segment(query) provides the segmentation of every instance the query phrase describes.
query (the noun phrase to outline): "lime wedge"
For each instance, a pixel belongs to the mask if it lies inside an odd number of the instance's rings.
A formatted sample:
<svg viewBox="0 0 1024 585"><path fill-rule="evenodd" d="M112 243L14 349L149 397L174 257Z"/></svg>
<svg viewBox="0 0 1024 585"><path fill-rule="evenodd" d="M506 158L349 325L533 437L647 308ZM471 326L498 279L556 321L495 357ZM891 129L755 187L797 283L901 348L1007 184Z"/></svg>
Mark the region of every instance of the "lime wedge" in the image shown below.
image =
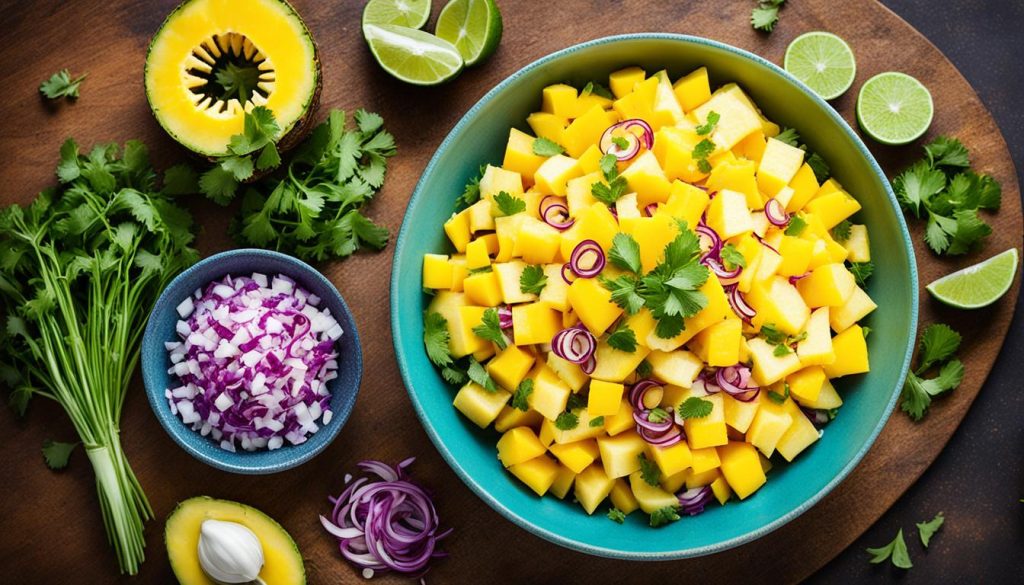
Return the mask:
<svg viewBox="0 0 1024 585"><path fill-rule="evenodd" d="M948 305L963 309L973 309L988 306L1003 296L1012 285L1019 261L1017 248L1011 248L991 258L938 279L927 285L926 289L938 300Z"/></svg>
<svg viewBox="0 0 1024 585"><path fill-rule="evenodd" d="M831 100L840 96L850 88L856 75L856 62L853 52L846 42L834 34L819 31L805 33L792 41L786 51L784 59L784 68L795 77L804 83L825 100Z"/></svg>
<svg viewBox="0 0 1024 585"><path fill-rule="evenodd" d="M389 73L400 80L417 85L435 85L453 79L463 69L463 60L457 49L450 43L425 32L407 27L392 25L366 25L363 30L367 42L378 63Z"/></svg>
<svg viewBox="0 0 1024 585"><path fill-rule="evenodd" d="M364 27L368 25L391 25L404 26L418 29L423 27L429 19L431 4L431 0L370 0L363 9L362 23Z"/></svg>
<svg viewBox="0 0 1024 585"><path fill-rule="evenodd" d="M895 145L907 144L918 138L926 132L932 122L933 114L933 103L930 91L914 78L900 72L885 72L870 78L861 88L857 103L857 116L860 127L872 138L884 144Z"/></svg>
<svg viewBox="0 0 1024 585"><path fill-rule="evenodd" d="M437 36L455 45L468 67L484 61L496 51L502 35L502 20L500 12L494 0L452 0L443 9L439 15L435 32Z"/></svg>

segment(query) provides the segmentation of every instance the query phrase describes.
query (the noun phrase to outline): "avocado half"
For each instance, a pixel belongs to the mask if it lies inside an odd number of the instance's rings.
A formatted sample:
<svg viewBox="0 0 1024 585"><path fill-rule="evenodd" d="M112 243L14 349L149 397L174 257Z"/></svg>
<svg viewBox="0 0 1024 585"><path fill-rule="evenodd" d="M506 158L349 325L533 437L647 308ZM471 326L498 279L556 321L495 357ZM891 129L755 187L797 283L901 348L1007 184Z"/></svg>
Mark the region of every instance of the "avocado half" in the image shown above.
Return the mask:
<svg viewBox="0 0 1024 585"><path fill-rule="evenodd" d="M165 524L165 539L170 566L181 585L217 585L202 570L198 557L198 543L202 522L208 519L235 522L249 528L259 539L263 547L265 565L258 576L268 585L304 585L306 581L303 559L294 541L286 530L273 519L253 507L232 501L200 496L181 501L168 517Z"/></svg>
<svg viewBox="0 0 1024 585"><path fill-rule="evenodd" d="M321 73L316 44L297 12L284 0L186 0L168 16L150 43L145 66L145 88L150 107L158 122L179 143L198 154L211 158L227 155L230 136L242 133L244 113L262 104L273 111L281 131L278 147L283 151L298 143L311 126L312 116L318 104L321 85Z"/></svg>

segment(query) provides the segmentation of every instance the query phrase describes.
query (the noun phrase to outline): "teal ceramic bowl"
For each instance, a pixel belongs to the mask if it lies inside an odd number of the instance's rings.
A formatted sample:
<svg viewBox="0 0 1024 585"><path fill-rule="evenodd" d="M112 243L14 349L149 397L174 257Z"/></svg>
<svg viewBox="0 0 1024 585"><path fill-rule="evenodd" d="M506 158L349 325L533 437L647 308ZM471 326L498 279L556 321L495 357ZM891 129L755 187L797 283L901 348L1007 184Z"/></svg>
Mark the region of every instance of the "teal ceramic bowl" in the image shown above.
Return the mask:
<svg viewBox="0 0 1024 585"><path fill-rule="evenodd" d="M141 366L147 397L159 423L177 444L196 459L221 470L241 474L270 474L295 467L311 459L324 450L337 436L352 411L360 384L362 369L361 345L353 317L344 300L334 285L312 266L293 257L273 251L254 249L240 249L219 253L202 260L176 277L162 293L154 307L144 333L141 350ZM164 343L179 340L175 327L179 317L176 310L177 305L196 290L227 275L249 275L256 272L271 276L283 274L294 279L299 286L321 298L320 309L327 308L344 330L336 345L338 353L338 377L328 382L331 398L332 419L300 445L292 445L287 441L280 449L228 452L208 437L202 436L170 411L164 391L174 383L167 371L171 364Z"/></svg>
<svg viewBox="0 0 1024 585"><path fill-rule="evenodd" d="M636 34L595 40L554 53L523 68L485 95L450 132L427 167L410 202L396 246L391 287L392 330L398 362L414 406L431 439L460 478L489 505L516 524L555 543L589 554L636 560L667 560L711 554L761 537L806 511L843 480L864 456L891 413L910 361L917 318L916 267L908 232L886 177L863 143L832 108L780 68L756 55L708 39L668 34ZM836 419L826 427L823 438L788 465L777 464L765 486L745 501L735 501L656 530L648 527L645 516L635 512L621 527L605 519L606 504L590 517L577 505L551 496L539 498L503 470L495 455L496 431L478 429L450 405L454 394L427 360L421 337L424 309L429 299L421 290L422 254L450 250L440 225L450 216L454 200L482 163L501 163L510 126L528 130L524 118L539 108L541 88L564 80L579 86L631 64L655 71L666 67L673 79L701 66L708 66L713 86L737 81L772 120L795 128L809 146L827 160L835 177L863 203L858 218L869 227L876 270L867 292L881 305L865 322L872 328L869 346L872 372L837 382L845 403Z"/></svg>

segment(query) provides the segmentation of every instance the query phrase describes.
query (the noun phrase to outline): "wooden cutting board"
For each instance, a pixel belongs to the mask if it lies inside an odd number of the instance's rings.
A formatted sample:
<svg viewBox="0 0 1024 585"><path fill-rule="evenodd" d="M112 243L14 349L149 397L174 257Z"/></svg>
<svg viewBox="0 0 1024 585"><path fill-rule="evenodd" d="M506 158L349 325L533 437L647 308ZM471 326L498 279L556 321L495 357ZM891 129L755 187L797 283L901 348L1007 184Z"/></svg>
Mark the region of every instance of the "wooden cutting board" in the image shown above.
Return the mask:
<svg viewBox="0 0 1024 585"><path fill-rule="evenodd" d="M842 485L806 514L759 541L709 557L671 563L634 563L589 557L552 545L512 525L474 496L445 464L420 427L399 377L387 324L390 250L321 266L354 308L364 345L366 369L356 411L333 446L302 468L264 478L230 475L202 465L177 447L155 422L139 382L128 400L121 430L125 448L158 517L147 526L148 558L135 582L173 583L162 540L163 519L179 500L201 494L240 500L265 510L291 531L305 556L310 583L357 582L360 578L341 558L316 521L357 461L371 457L393 462L415 454L414 475L434 490L444 523L456 529L444 545L452 554L429 574L431 583L651 582L666 576L695 575L704 582L799 581L827 563L887 510L937 456L980 391L1007 332L1020 284L990 309L971 313L942 308L921 291L922 324L944 320L965 334L961 356L967 368L964 384L917 425L897 411L863 462ZM779 64L789 41L808 30L830 30L845 38L855 50L859 70L854 89L833 104L853 126L856 89L871 75L886 70L903 70L924 82L933 92L937 115L927 139L943 133L959 137L970 149L975 168L993 175L1003 186L1003 210L988 218L995 231L984 249L967 257L940 260L923 247L921 222L911 221L922 283L1022 242L1022 215L1016 173L1000 131L964 78L940 52L904 21L873 0L803 0L783 9L781 22L771 36L755 33L747 23L753 1L735 0L715 3L570 0L554 3L502 0L506 35L492 60L443 87L424 89L401 84L384 74L371 59L359 32L362 1L294 1L318 41L325 76L322 107L367 108L380 112L399 143L384 189L369 212L396 232L413 188L430 155L463 113L490 88L524 65L548 53L585 40L626 32L659 31L702 35L749 49ZM40 189L52 183L59 145L70 135L81 144L141 137L151 148L154 162L161 169L187 156L152 120L143 94L142 74L147 42L175 1L40 0L8 3L0 13L3 100L0 104L0 203L27 202ZM44 439L75 440L71 426L56 406L37 399L24 421L0 407L0 458L6 466L5 497L0 498L0 581L26 583L101 583L118 581L115 560L105 541L90 466L79 450L67 470L56 474L44 466L39 449ZM207 254L230 246L224 232L232 212L198 200L190 204L202 226L199 247ZM44 104L35 88L62 67L89 74L77 103ZM919 145L892 149L866 141L891 176L921 155Z"/></svg>

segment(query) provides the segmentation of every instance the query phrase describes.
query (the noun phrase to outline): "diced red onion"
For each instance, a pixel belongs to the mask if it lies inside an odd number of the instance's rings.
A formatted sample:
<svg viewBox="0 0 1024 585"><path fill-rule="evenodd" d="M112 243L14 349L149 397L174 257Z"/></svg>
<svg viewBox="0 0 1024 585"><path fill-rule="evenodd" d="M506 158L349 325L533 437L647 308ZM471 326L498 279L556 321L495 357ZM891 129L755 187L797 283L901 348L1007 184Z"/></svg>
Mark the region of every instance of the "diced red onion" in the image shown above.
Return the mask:
<svg viewBox="0 0 1024 585"><path fill-rule="evenodd" d="M569 217L568 207L564 204L558 201L545 205L549 198L555 198L551 194L543 198L539 205L539 212L543 221L552 227L562 231L566 230L574 225L576 219Z"/></svg>
<svg viewBox="0 0 1024 585"><path fill-rule="evenodd" d="M744 402L750 402L756 397L760 389L757 385L752 383L751 378L751 372L749 366L736 365L718 369L716 376L717 385L725 392L737 400Z"/></svg>
<svg viewBox="0 0 1024 585"><path fill-rule="evenodd" d="M788 280L790 284L794 285L800 280L810 275L810 272L804 272L806 273L800 275L790 276Z"/></svg>
<svg viewBox="0 0 1024 585"><path fill-rule="evenodd" d="M827 410L806 408L800 408L813 425L820 428L831 421Z"/></svg>
<svg viewBox="0 0 1024 585"><path fill-rule="evenodd" d="M769 222L776 227L782 227L786 226L790 218L789 214L785 211L785 207L774 197L768 200L764 207L764 213Z"/></svg>
<svg viewBox="0 0 1024 585"><path fill-rule="evenodd" d="M427 572L430 560L448 555L437 549L438 542L448 536L452 530L440 531L438 515L429 494L407 477L405 470L415 459L409 458L394 467L375 461L363 461L358 465L367 475L354 480L346 475L346 488L337 498L328 497L333 507L329 518L321 515L320 522L327 532L338 539L340 552L349 562L363 570L364 576L371 577L374 571L392 571L407 576L420 577ZM380 479L371 479L374 474Z"/></svg>
<svg viewBox="0 0 1024 585"><path fill-rule="evenodd" d="M700 259L701 263L708 267L720 280L730 280L738 277L742 271L742 267L737 265L732 269L727 269L724 265L718 258L712 257L708 254L706 254Z"/></svg>
<svg viewBox="0 0 1024 585"><path fill-rule="evenodd" d="M593 356L597 346L597 342L595 338L586 327L581 324L576 326L567 328L556 333L551 342L551 350L558 357L572 363L581 365L587 363Z"/></svg>
<svg viewBox="0 0 1024 585"><path fill-rule="evenodd" d="M642 411L648 408L645 398L648 393L655 389L662 390L662 385L655 380L647 379L643 379L634 383L630 391L629 397L629 401L634 410Z"/></svg>
<svg viewBox="0 0 1024 585"><path fill-rule="evenodd" d="M569 263L566 263L562 265L560 273L562 278L567 284L571 284L575 280L575 276Z"/></svg>
<svg viewBox="0 0 1024 585"><path fill-rule="evenodd" d="M658 203L652 203L645 206L644 211L648 217L653 217L658 209Z"/></svg>
<svg viewBox="0 0 1024 585"><path fill-rule="evenodd" d="M779 255L779 251L776 248L766 242L761 236L756 233L753 233L754 238L763 246Z"/></svg>
<svg viewBox="0 0 1024 585"><path fill-rule="evenodd" d="M747 302L742 294L739 290L737 284L733 283L724 287L727 294L727 298L734 313L746 322L750 323L757 313Z"/></svg>
<svg viewBox="0 0 1024 585"><path fill-rule="evenodd" d="M296 285L295 280L280 274L269 281L266 275L254 274L250 277L227 276L198 290L176 307L182 319L175 327L181 341L165 344L172 365L168 372L177 379L178 386L165 390L171 412L204 436L209 436L227 451L281 448L286 440L292 444L300 444L332 419L327 382L337 377L338 357L334 344L343 331L327 309L317 309L320 299Z"/></svg>
<svg viewBox="0 0 1024 585"><path fill-rule="evenodd" d="M497 313L499 318L500 329L511 329L513 326L512 312L510 307L506 306L502 306L497 309Z"/></svg>
<svg viewBox="0 0 1024 585"><path fill-rule="evenodd" d="M644 427L638 425L636 430L644 441L652 445L660 447L666 447L671 446L683 440L684 435L679 426L672 424L667 431L659 433L651 431Z"/></svg>
<svg viewBox="0 0 1024 585"><path fill-rule="evenodd" d="M702 249L704 249L704 241L707 240L707 248L705 252L705 257L709 256L715 258L719 257L722 247L722 240L717 232L702 222L695 228L696 234L702 239Z"/></svg>
<svg viewBox="0 0 1024 585"><path fill-rule="evenodd" d="M577 244L573 250L568 263L570 268L575 275L582 278L592 278L598 275L604 268L606 264L606 258L603 250L600 245L594 240L590 239L586 239ZM587 260L592 258L591 262L587 263Z"/></svg>
<svg viewBox="0 0 1024 585"><path fill-rule="evenodd" d="M681 512L693 516L703 512L707 503L711 501L713 493L709 485L700 487L692 488L678 494L677 495L681 508Z"/></svg>
<svg viewBox="0 0 1024 585"><path fill-rule="evenodd" d="M613 125L606 129L601 137L599 145L602 153L614 155L618 161L627 161L632 159L640 152L641 148L652 149L654 141L654 132L652 127L645 121L641 119L629 119ZM623 138L628 143L626 148L621 148L613 142L615 137ZM637 128L641 131L639 135L632 131ZM622 131L616 137L615 131Z"/></svg>

